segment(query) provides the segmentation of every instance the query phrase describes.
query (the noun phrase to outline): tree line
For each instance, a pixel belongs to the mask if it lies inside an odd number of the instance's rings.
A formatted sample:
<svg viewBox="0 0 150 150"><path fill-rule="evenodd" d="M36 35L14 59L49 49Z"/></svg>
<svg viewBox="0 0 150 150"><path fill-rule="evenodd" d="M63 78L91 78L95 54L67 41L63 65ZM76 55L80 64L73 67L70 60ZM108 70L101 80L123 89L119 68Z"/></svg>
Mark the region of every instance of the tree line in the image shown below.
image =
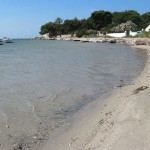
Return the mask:
<svg viewBox="0 0 150 150"><path fill-rule="evenodd" d="M121 24L122 23L126 23L127 21L131 21L135 24L137 25L137 30L145 29L150 23L150 12L147 12L143 14L139 14L137 11L133 10L124 11L120 12L112 12L101 10L97 11L93 11L95 12L91 13L91 16L86 19L80 19L76 18L72 19L68 19L64 20L59 17L53 22L49 22L41 26L41 29L40 34L42 35L46 33L49 33L50 36L53 36L65 34L70 34L74 35L76 33L77 36L80 37L83 35L94 34L96 34L98 30L99 31L102 33L109 32L111 32L111 29L116 26Z"/></svg>

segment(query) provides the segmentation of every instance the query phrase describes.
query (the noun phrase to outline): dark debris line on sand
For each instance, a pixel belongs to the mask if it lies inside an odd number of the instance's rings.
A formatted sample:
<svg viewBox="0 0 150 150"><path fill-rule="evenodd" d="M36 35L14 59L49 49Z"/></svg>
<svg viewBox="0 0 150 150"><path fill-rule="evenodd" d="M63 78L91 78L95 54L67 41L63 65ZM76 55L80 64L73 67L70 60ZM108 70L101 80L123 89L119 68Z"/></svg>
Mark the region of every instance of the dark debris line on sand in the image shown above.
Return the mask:
<svg viewBox="0 0 150 150"><path fill-rule="evenodd" d="M137 94L141 91L143 91L147 89L149 87L147 86L142 86L138 88L133 91L133 94Z"/></svg>

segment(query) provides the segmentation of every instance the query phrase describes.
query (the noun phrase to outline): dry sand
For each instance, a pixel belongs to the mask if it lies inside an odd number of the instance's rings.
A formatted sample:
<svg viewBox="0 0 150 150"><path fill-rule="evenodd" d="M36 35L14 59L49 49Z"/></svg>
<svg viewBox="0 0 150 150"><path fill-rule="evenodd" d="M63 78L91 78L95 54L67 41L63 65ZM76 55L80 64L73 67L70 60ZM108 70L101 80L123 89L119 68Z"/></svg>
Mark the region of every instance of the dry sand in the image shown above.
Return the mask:
<svg viewBox="0 0 150 150"><path fill-rule="evenodd" d="M105 100L100 104L97 102L90 104L82 110L81 109L73 119L74 120L73 124L69 125L69 129L64 132L58 136L52 138L47 141L43 146L39 147L40 150L149 150L150 148L150 87L150 46L136 46L136 48L140 48L144 51L147 50L148 59L146 64L140 76L137 77L130 85L118 88L107 100ZM77 119L80 118L80 120Z"/></svg>

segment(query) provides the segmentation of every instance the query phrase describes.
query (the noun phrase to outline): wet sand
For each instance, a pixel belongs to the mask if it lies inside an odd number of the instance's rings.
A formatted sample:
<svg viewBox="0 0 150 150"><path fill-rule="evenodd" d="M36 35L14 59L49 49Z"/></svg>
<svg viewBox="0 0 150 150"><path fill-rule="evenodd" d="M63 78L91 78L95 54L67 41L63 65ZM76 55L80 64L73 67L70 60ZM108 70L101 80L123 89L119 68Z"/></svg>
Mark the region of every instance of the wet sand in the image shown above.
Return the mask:
<svg viewBox="0 0 150 150"><path fill-rule="evenodd" d="M149 90L150 83L150 79L149 81L150 75L150 46L144 45L138 45L133 48L139 48L145 53L146 49L148 58L145 67L142 72L130 85L126 86L120 86L109 98L105 100L100 104L97 102L92 103L82 110L81 109L75 117L74 121L70 128L64 132L64 133L50 139L43 145L38 149L43 150L102 150L132 150L134 149L139 150L143 149L148 150L150 149L150 142L149 144L150 136L150 108L149 110L150 103L149 98L150 100L150 88ZM77 119L80 118L80 120Z"/></svg>

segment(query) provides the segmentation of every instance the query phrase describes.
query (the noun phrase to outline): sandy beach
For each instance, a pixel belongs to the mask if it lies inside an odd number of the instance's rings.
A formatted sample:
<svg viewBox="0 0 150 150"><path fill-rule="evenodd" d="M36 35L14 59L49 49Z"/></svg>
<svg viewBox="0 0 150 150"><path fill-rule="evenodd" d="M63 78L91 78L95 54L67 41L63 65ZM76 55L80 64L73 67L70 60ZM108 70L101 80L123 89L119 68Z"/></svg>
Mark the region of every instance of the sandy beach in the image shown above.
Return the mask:
<svg viewBox="0 0 150 150"><path fill-rule="evenodd" d="M130 84L126 86L122 86L118 87L110 97L105 100L100 104L98 102L94 102L78 112L76 116L72 119L75 121L71 124L73 125L68 124L69 129L64 132L58 136L48 140L45 144L40 146L38 150L135 150L133 149L139 150L143 149L144 150L150 150L150 127L149 129L150 123L150 111L149 109L150 103L149 99L150 95L150 88L149 90L150 83L150 79L149 81L150 75L150 46L146 45L138 45L132 47L140 50L143 54L147 53L147 62L141 74ZM75 120L80 117L82 120Z"/></svg>

